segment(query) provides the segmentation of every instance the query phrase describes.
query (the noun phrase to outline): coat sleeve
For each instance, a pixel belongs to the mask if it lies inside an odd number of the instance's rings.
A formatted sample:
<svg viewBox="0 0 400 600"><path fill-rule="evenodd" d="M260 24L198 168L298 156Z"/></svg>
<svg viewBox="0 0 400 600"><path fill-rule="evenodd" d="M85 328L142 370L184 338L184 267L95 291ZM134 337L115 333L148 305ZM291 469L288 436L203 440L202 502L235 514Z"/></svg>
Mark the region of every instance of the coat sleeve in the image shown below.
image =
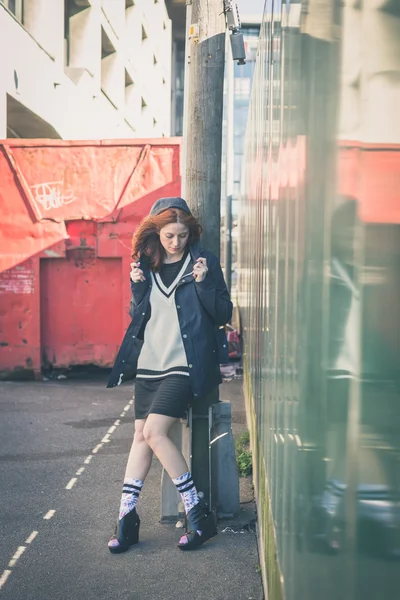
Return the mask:
<svg viewBox="0 0 400 600"><path fill-rule="evenodd" d="M131 317L134 310L140 303L143 299L148 286L147 286L146 282L139 282L135 283L130 280L132 296L131 301Z"/></svg>
<svg viewBox="0 0 400 600"><path fill-rule="evenodd" d="M221 267L217 257L212 255L207 257L208 268L209 270L205 279L201 282L195 282L195 287L199 300L216 325L223 326L231 320L233 307L224 279Z"/></svg>
<svg viewBox="0 0 400 600"><path fill-rule="evenodd" d="M132 293L130 310L131 318L134 310L139 306L145 296L149 284L148 283L150 280L150 274L148 262L145 256L141 255L140 259L141 267L146 278L146 281L133 282L131 278L130 281L131 291Z"/></svg>

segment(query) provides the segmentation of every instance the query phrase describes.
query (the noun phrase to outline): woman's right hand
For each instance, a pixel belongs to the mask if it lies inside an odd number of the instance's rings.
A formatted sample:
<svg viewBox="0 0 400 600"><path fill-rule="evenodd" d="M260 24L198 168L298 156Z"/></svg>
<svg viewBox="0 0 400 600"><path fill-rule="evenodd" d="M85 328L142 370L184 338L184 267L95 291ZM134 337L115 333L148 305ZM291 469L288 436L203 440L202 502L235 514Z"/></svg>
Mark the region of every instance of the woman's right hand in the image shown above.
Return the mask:
<svg viewBox="0 0 400 600"><path fill-rule="evenodd" d="M135 262L131 263L131 268L130 277L133 283L137 283L140 282L145 281L145 278L143 272L140 268L140 262L134 263Z"/></svg>

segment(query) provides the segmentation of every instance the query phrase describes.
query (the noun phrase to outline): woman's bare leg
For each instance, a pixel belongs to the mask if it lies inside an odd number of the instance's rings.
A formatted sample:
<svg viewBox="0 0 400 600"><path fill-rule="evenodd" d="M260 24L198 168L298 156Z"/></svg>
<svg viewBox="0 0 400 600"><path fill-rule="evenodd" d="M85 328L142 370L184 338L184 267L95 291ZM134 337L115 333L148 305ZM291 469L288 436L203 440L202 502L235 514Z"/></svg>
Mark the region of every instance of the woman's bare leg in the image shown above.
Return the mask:
<svg viewBox="0 0 400 600"><path fill-rule="evenodd" d="M187 514L194 510L196 506L200 501L196 488L186 462L182 454L168 436L170 428L176 420L175 418L154 414L149 414L143 430L143 434L146 441L162 464L170 476L181 495L185 508ZM196 547L216 533L204 533L208 537L203 538L203 524L206 524L204 513L199 512L196 522L195 530L187 533L181 537L179 544L180 548L186 548L191 549Z"/></svg>
<svg viewBox="0 0 400 600"><path fill-rule="evenodd" d="M119 523L123 523L125 518L131 520L130 526L125 523L122 533L118 526L116 533L109 541L108 546L112 553L121 552L127 550L133 543L137 543L138 539L138 519L137 515L134 511L145 479L150 469L152 460L153 452L146 442L143 435L143 429L147 420L135 420L134 436L126 468L119 512ZM131 540L127 533L130 529ZM136 529L136 539L133 537Z"/></svg>
<svg viewBox="0 0 400 600"><path fill-rule="evenodd" d="M188 466L182 454L169 437L169 432L171 427L177 420L176 418L155 414L150 414L146 420L143 430L143 436L145 441L157 457L172 479L177 478L188 471Z"/></svg>
<svg viewBox="0 0 400 600"><path fill-rule="evenodd" d="M136 479L144 481L151 467L153 452L151 448L147 443L144 437L143 432L146 423L146 419L137 419L135 422L134 437L129 455L125 473L125 479Z"/></svg>

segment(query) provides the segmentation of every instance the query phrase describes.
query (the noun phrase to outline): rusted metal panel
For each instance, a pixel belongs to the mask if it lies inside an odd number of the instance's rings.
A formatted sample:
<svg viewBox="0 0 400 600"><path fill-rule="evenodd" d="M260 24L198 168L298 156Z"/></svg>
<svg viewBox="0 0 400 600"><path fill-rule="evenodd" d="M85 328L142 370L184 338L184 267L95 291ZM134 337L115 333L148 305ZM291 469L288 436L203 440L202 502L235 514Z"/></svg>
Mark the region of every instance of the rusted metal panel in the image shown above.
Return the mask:
<svg viewBox="0 0 400 600"><path fill-rule="evenodd" d="M123 327L123 314L124 308L122 298L122 258L96 258L94 253L87 253L80 256L60 260L56 259L42 260L40 268L41 294L41 332L42 362L43 366L67 367L72 365L95 364L101 366L111 366L120 340Z"/></svg>
<svg viewBox="0 0 400 600"><path fill-rule="evenodd" d="M66 238L67 234L64 222L55 223L50 220L38 222L35 215L26 199L21 182L9 161L3 147L0 143L0 268L0 272L10 268L36 253L51 246L57 242Z"/></svg>
<svg viewBox="0 0 400 600"><path fill-rule="evenodd" d="M2 183L0 193L0 271L10 268L27 258L59 241L68 237L64 222L74 220L119 221L122 209L126 211L124 215L143 215L142 202L164 194L164 187L180 188L180 172L179 161L180 143L178 139L169 141L141 140L93 142L76 142L33 140L7 140L0 143L0 179ZM138 201L140 206L132 208Z"/></svg>
<svg viewBox="0 0 400 600"><path fill-rule="evenodd" d="M27 370L35 372L40 371L40 322L38 315L40 308L39 295L40 291L39 260L29 259L23 263L0 273L0 370L6 375Z"/></svg>
<svg viewBox="0 0 400 600"><path fill-rule="evenodd" d="M16 371L29 370L39 376L43 365L58 368L79 364L111 365L124 328L129 320L130 289L129 280L132 233L158 197L180 194L180 139L158 140L78 141L70 142L59 140L6 140L0 144L0 376L8 376Z"/></svg>

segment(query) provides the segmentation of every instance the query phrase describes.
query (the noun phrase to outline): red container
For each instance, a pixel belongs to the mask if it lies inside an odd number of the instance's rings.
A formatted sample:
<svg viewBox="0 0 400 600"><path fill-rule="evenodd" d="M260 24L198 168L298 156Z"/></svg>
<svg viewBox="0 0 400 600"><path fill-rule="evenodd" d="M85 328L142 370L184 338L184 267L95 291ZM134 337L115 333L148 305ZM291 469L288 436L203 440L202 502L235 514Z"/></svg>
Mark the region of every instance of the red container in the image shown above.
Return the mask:
<svg viewBox="0 0 400 600"><path fill-rule="evenodd" d="M132 232L157 198L180 195L180 139L156 140L81 141L35 140L7 140L0 143L0 376L9 377L17 371L28 371L40 377L42 367L65 368L75 365L111 366L125 327L129 323L131 242Z"/></svg>

